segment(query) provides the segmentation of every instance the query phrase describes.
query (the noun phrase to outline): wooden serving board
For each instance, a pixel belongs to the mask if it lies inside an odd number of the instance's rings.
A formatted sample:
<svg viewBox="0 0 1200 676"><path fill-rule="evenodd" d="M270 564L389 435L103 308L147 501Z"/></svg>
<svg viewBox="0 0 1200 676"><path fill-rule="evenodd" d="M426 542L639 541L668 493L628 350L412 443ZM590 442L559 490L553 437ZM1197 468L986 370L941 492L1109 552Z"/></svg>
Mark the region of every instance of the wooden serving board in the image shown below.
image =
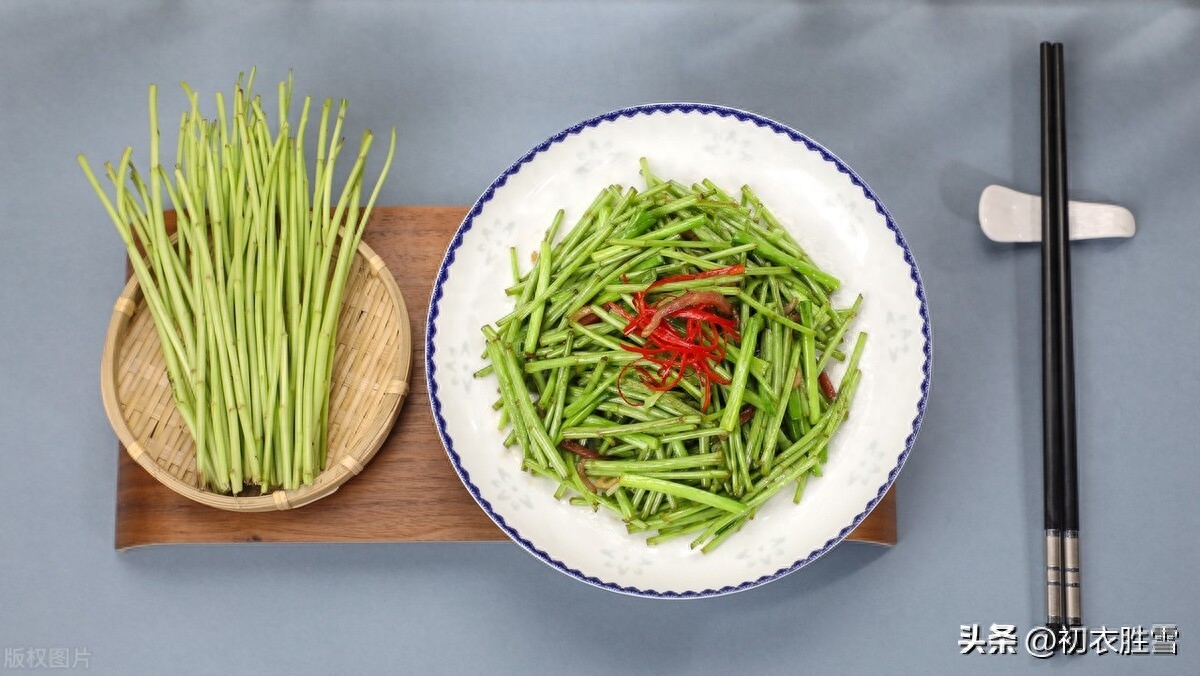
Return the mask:
<svg viewBox="0 0 1200 676"><path fill-rule="evenodd" d="M507 539L469 495L453 469L436 433L426 388L423 351L425 323L432 283L446 248L467 211L467 207L376 207L363 239L383 258L402 292L409 312L413 334L411 390L389 438L363 471L330 496L300 509L277 512L239 513L220 510L192 502L159 484L121 449L119 454L115 544L117 549L174 543L482 541ZM894 488L848 539L886 545L895 544L897 535Z"/></svg>

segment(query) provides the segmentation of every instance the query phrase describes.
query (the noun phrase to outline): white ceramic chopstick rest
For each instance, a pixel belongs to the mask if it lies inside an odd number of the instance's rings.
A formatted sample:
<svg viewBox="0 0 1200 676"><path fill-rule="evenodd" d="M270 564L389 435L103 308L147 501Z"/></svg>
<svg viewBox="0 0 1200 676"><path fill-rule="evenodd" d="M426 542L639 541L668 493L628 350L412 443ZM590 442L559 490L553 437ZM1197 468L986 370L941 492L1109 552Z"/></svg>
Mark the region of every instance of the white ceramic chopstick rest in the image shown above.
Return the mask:
<svg viewBox="0 0 1200 676"><path fill-rule="evenodd" d="M1033 243L1041 241L1041 196L1023 193L1000 185L989 185L982 192L979 204L979 221L984 234L990 239L997 242ZM1127 209L1118 205L1075 201L1069 201L1070 240L1106 238L1129 238L1135 234L1136 226L1133 214Z"/></svg>

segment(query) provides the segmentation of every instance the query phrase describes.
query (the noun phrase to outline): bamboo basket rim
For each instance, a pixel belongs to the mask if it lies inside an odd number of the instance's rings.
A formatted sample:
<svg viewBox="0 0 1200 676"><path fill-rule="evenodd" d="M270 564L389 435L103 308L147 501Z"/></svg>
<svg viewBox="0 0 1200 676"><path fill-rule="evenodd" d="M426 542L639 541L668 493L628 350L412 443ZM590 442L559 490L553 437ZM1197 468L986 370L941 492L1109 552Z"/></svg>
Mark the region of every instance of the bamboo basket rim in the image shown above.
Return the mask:
<svg viewBox="0 0 1200 676"><path fill-rule="evenodd" d="M347 452L336 462L331 461L310 485L291 490L278 489L262 495L229 496L202 490L176 477L158 465L130 428L123 411L117 389L117 373L119 350L142 296L136 275L132 275L114 304L107 331L101 361L101 392L103 405L111 426L130 457L157 480L171 490L193 501L224 510L243 512L260 512L293 509L312 503L336 492L341 485L362 471L377 452L394 426L408 393L412 367L411 351L412 347L411 326L404 298L393 276L380 256L364 242L359 242L355 257L361 257L369 269L369 274L380 282L394 306L400 331L396 349L396 369L381 394L390 400L386 416L363 443Z"/></svg>

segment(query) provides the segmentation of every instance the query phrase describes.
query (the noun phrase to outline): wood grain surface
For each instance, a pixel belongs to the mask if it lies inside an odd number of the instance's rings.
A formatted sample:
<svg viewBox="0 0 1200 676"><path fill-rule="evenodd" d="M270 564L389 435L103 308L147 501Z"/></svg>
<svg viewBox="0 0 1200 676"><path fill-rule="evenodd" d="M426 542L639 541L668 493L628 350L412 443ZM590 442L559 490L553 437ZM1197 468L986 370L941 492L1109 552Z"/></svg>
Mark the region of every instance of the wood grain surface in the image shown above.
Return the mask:
<svg viewBox="0 0 1200 676"><path fill-rule="evenodd" d="M240 513L224 511L194 503L162 486L120 449L119 453L115 545L119 549L158 544L256 542L368 542L505 540L504 536L470 496L451 466L434 427L426 386L423 351L425 324L432 283L443 255L467 207L377 207L363 238L385 261L403 294L409 311L413 335L413 369L410 394L389 437L365 470L331 496L299 509L280 512ZM894 487L850 536L851 540L887 545L897 541Z"/></svg>

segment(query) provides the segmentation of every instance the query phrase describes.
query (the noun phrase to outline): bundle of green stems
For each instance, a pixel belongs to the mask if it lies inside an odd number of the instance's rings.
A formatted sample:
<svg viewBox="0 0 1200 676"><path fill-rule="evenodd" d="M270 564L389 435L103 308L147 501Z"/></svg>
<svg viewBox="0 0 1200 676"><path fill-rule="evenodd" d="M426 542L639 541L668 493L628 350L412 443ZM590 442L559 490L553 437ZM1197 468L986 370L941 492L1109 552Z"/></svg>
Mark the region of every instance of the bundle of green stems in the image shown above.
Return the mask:
<svg viewBox="0 0 1200 676"><path fill-rule="evenodd" d="M540 245L531 270L521 273L516 250L510 251L515 309L484 329L487 365L475 376L497 378L501 429L512 428L504 443L522 449L522 469L558 482L557 498L620 515L630 532L644 532L651 545L691 535L691 546L709 552L743 527L767 501L789 485L798 503L808 478L822 473L831 440L847 416L861 373L859 366L867 335L859 331L848 356L842 347L863 300L860 295L847 307L834 307L829 297L841 287L838 279L820 269L747 185L736 198L708 180L689 186L656 177L642 159L643 190L614 185L604 188L570 231L558 238L565 213L558 212ZM707 408L701 374L689 368L669 390L646 376L643 333L628 329L642 299L659 307L689 291L714 292L725 297L736 313L738 340L729 340L719 363L709 364L713 387ZM836 388L826 372L832 361L843 362L842 376ZM682 278L650 287L666 277Z"/></svg>
<svg viewBox="0 0 1200 676"><path fill-rule="evenodd" d="M105 173L115 192L110 197L82 154L78 161L124 242L160 341L175 406L194 439L196 469L204 487L235 495L255 484L264 493L276 488L294 489L312 482L326 464L330 390L340 311L354 255L394 154L396 136L393 128L386 159L365 207L361 206L364 170L373 135L365 131L347 181L334 199L334 173L344 142L341 135L348 102L325 100L320 113L314 172L307 174L304 139L312 99L305 97L297 126L290 125L292 78L280 83L274 129L260 97L253 95L254 72L237 80L229 107L221 93L215 95L217 119L203 118L198 97L186 83L182 85L190 105L181 115L174 167L160 164L160 137L156 86L149 87L150 159L145 175L132 164L132 148L126 149L116 167L106 162ZM171 236L163 212L174 209L176 234Z"/></svg>

